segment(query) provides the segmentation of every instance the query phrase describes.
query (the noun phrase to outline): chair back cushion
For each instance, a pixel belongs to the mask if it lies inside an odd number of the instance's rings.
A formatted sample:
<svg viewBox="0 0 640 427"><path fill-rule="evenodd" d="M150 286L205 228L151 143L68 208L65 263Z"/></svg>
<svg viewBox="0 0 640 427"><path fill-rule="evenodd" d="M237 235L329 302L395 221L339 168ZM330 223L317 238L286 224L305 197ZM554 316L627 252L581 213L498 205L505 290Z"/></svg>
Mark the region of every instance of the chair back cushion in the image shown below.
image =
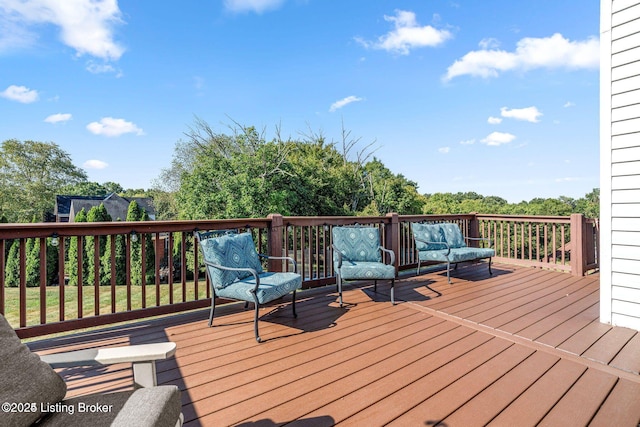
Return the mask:
<svg viewBox="0 0 640 427"><path fill-rule="evenodd" d="M444 242L445 238L440 224L411 223L412 231L415 239L419 239L430 242ZM415 240L416 249L419 251L432 250L439 250L446 249L446 246L442 245L425 243L419 240Z"/></svg>
<svg viewBox="0 0 640 427"><path fill-rule="evenodd" d="M238 234L229 234L217 237L200 240L201 249L206 261L226 267L239 268L252 268L259 274L263 272L262 268L254 243L251 233L247 232ZM238 280L251 276L251 272L243 271L224 270L208 266L211 283L217 289L223 288Z"/></svg>
<svg viewBox="0 0 640 427"><path fill-rule="evenodd" d="M343 261L362 262L381 262L383 258L379 249L380 243L380 236L378 227L334 227L332 230L333 243L338 249L342 253ZM334 261L337 261L337 255L334 254Z"/></svg>
<svg viewBox="0 0 640 427"><path fill-rule="evenodd" d="M463 236L460 229L458 225L454 223L443 223L441 225L444 238L451 248L461 248L466 246Z"/></svg>
<svg viewBox="0 0 640 427"><path fill-rule="evenodd" d="M13 329L2 315L0 316L0 402L11 404L29 405L28 410L22 407L17 407L15 411L3 411L0 424L13 426L32 425L42 416L41 407L46 408L62 400L66 393L66 385L62 379L48 364L44 362L24 344L20 340Z"/></svg>

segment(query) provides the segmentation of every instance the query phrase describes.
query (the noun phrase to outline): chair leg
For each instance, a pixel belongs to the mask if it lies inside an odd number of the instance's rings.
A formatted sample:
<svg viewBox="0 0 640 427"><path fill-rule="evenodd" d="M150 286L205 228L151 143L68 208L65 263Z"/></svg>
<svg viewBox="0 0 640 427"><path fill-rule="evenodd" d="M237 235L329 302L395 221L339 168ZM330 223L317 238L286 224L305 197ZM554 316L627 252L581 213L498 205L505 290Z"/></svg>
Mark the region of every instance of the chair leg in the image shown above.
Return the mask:
<svg viewBox="0 0 640 427"><path fill-rule="evenodd" d="M261 339L259 335L258 325L259 309L259 304L256 296L255 294L253 295L255 302L255 308L254 325L254 329L256 341L259 343L261 342Z"/></svg>
<svg viewBox="0 0 640 427"><path fill-rule="evenodd" d="M420 260L418 257L418 263L416 273L416 275L419 275L420 269Z"/></svg>
<svg viewBox="0 0 640 427"><path fill-rule="evenodd" d="M339 304L341 308L343 306L342 289L342 279L340 274L338 272L337 278L337 282L339 297Z"/></svg>
<svg viewBox="0 0 640 427"><path fill-rule="evenodd" d="M492 275L491 264L492 259L490 256L489 261L489 266L488 264L489 269L489 273L490 277Z"/></svg>
<svg viewBox="0 0 640 427"><path fill-rule="evenodd" d="M212 327L212 325L214 314L216 304L215 301L216 299L215 292L212 296L212 302L210 312L208 327Z"/></svg>
<svg viewBox="0 0 640 427"><path fill-rule="evenodd" d="M292 297L292 306L293 314L294 318L297 318L296 307L295 309L296 295L296 290L294 289Z"/></svg>
<svg viewBox="0 0 640 427"><path fill-rule="evenodd" d="M374 280L374 292L378 293L377 292L377 280Z"/></svg>
<svg viewBox="0 0 640 427"><path fill-rule="evenodd" d="M449 284L451 284L452 283L450 277L450 262L447 262L447 279Z"/></svg>
<svg viewBox="0 0 640 427"><path fill-rule="evenodd" d="M394 294L394 284L395 280L393 278L391 281L391 299L392 305L395 305Z"/></svg>

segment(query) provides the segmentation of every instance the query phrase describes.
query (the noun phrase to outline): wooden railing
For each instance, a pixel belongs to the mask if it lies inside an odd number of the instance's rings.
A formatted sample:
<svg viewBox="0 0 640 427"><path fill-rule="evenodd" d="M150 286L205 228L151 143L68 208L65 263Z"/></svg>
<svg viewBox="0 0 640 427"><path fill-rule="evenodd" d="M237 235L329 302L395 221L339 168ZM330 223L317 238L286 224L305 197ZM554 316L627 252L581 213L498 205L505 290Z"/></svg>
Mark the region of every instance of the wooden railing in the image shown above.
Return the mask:
<svg viewBox="0 0 640 427"><path fill-rule="evenodd" d="M391 214L381 217L286 217L272 213L268 218L200 221L172 221L79 223L0 224L0 266L0 310L23 338L60 332L205 307L210 304L210 291L192 234L194 230L244 229L252 231L260 252L294 257L303 278L303 288L309 288L335 283L331 246L331 227L352 224L373 225L380 228L383 244L396 252L396 271L415 267L417 262L410 222L456 222L465 236L490 238L496 253L496 261L566 271L579 276L598 267L598 222L578 214L567 217L509 216L471 214L463 215L432 215L406 216ZM268 268L274 272L291 268L286 262L272 261ZM71 275L75 285L68 284ZM88 260L85 251L92 257Z"/></svg>

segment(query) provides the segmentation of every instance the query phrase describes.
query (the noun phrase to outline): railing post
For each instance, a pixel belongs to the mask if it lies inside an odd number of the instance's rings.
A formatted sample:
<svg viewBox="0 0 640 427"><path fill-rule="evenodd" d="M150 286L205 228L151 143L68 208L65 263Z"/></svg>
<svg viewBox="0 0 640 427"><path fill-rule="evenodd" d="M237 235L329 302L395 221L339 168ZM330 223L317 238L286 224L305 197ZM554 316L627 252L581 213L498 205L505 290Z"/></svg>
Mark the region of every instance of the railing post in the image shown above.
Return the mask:
<svg viewBox="0 0 640 427"><path fill-rule="evenodd" d="M395 255L395 263L396 277L399 271L400 247L400 225L399 218L397 213L389 213L385 216L390 220L386 225L387 228L386 233L385 248L389 249L393 251Z"/></svg>
<svg viewBox="0 0 640 427"><path fill-rule="evenodd" d="M284 223L282 215L278 214L269 214L267 218L270 220L268 239L268 245L269 251L268 255L275 256L284 256L282 244L283 240L283 233ZM282 261L278 260L269 260L269 271L276 272L283 272Z"/></svg>
<svg viewBox="0 0 640 427"><path fill-rule="evenodd" d="M583 214L571 214L570 221L571 244L570 248L571 252L570 260L571 274L575 276L584 276L586 263L584 245L584 218Z"/></svg>
<svg viewBox="0 0 640 427"><path fill-rule="evenodd" d="M479 231L479 222L477 218L477 212L473 212L469 213L474 217L469 221L468 238L480 238ZM472 247L479 247L479 241L475 240L468 241L468 245Z"/></svg>

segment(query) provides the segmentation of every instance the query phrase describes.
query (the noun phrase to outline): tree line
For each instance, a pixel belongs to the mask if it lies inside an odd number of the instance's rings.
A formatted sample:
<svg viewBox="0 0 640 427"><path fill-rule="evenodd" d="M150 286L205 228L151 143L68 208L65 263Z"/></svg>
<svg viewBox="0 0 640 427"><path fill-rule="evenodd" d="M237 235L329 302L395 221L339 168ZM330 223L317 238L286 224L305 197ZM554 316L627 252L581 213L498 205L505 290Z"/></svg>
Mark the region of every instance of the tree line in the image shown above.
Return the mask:
<svg viewBox="0 0 640 427"><path fill-rule="evenodd" d="M263 217L271 213L296 216L381 215L391 212L402 214L447 214L476 212L481 213L535 215L568 215L572 213L582 213L589 217L599 217L599 189L594 189L582 198L574 199L565 196L510 203L500 197L479 195L475 192L419 194L417 183L389 169L376 157L374 143L364 144L344 129L338 140L329 140L321 133L309 132L296 139L281 137L278 129L274 138L268 140L256 128L233 124L226 133L216 132L204 120L196 118L195 122L176 145L170 167L162 169L150 189L125 189L116 182L97 183L88 181L86 173L72 163L70 156L55 143L46 142L7 140L0 146L0 220L7 222L40 222L52 218L56 194L79 195L104 195L116 193L122 196L145 196L154 199L157 219L208 219L250 217Z"/></svg>
<svg viewBox="0 0 640 427"><path fill-rule="evenodd" d="M153 199L158 220L264 217L273 212L288 216L379 216L391 212L402 214L437 214L476 213L519 215L567 215L581 213L591 218L599 216L599 189L594 189L581 198L538 198L513 204L497 196L484 196L473 192L420 194L417 183L388 169L375 155L375 142L364 144L344 128L337 140L331 140L321 133L301 133L299 138L282 138L277 127L275 137L268 139L254 127L232 123L224 133L215 131L204 120L197 118L185 133L185 139L177 142L170 166L162 170L150 189L125 189L116 182L97 183L88 181L86 173L74 165L69 155L53 142L6 140L0 148L0 222L39 222L51 219L57 194L78 195L104 195L116 193L122 196L145 196ZM83 284L94 284L94 239L82 239L82 252L77 237L65 240L67 257L65 267L70 284L79 285L78 254L82 253ZM40 243L34 239L26 239L26 280L28 286L38 286ZM5 284L17 287L19 279L19 243L8 241L5 250L6 263ZM110 236L99 237L100 284L111 283ZM131 241L131 279L133 284L142 284L141 242ZM116 236L116 283L125 284L125 236ZM77 214L75 221L112 221L103 205ZM57 250L47 247L47 284L57 282ZM150 238L146 242L145 276L148 284L154 280L154 248ZM145 211L132 201L126 221L147 220ZM173 251L181 250L176 244Z"/></svg>

